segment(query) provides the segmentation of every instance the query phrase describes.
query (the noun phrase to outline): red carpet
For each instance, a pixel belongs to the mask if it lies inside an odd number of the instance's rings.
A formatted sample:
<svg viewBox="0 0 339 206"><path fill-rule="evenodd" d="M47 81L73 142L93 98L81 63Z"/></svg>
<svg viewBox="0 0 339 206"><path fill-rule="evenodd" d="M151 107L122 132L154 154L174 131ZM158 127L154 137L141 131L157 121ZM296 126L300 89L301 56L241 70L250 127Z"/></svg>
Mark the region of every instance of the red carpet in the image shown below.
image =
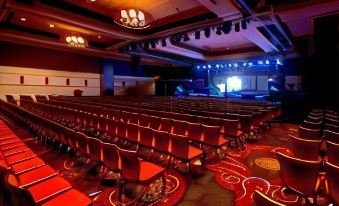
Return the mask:
<svg viewBox="0 0 339 206"><path fill-rule="evenodd" d="M247 145L245 150L240 153L238 152L229 152L226 158L218 163L206 167L215 173L215 179L217 183L226 189L235 191L235 201L237 206L249 205L253 204L252 197L254 190L259 190L277 201L288 204L297 203L299 200L297 196L293 195L288 195L284 193L284 188L279 178L271 179L270 178L278 175L274 174L279 172L279 164L275 157L275 152L277 151L289 154L291 153L288 149L268 146ZM251 160L250 157L252 153L256 153L260 154L258 158ZM256 176L252 174L261 174L265 177L269 173L268 178Z"/></svg>

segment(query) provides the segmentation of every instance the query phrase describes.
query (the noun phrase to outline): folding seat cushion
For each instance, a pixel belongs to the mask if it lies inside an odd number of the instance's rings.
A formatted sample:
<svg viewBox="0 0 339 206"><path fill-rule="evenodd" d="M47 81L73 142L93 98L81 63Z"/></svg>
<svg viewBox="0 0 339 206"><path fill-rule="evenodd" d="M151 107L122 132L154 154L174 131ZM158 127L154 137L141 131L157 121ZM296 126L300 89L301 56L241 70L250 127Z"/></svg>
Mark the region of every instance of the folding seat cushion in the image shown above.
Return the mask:
<svg viewBox="0 0 339 206"><path fill-rule="evenodd" d="M14 174L16 175L21 173L26 172L45 165L44 161L37 157L35 157L21 162L19 163L13 164L11 168Z"/></svg>
<svg viewBox="0 0 339 206"><path fill-rule="evenodd" d="M67 181L60 177L56 176L51 178L50 178L32 186L28 187L27 189L31 195L35 203L38 204L50 198L54 197L59 194L72 188L71 184ZM72 199L69 200L72 201Z"/></svg>
<svg viewBox="0 0 339 206"><path fill-rule="evenodd" d="M30 148L26 147L28 146L22 145L24 146L20 146L13 148L5 150L2 151L2 152L5 157L19 153L27 151L30 151Z"/></svg>
<svg viewBox="0 0 339 206"><path fill-rule="evenodd" d="M19 185L19 187L27 187L36 183L40 182L49 178L57 175L57 172L51 167L47 165L40 167L26 172L18 175L17 178Z"/></svg>
<svg viewBox="0 0 339 206"><path fill-rule="evenodd" d="M28 159L30 159L37 156L34 152L30 151L26 151L26 152L19 153L14 155L12 155L5 157L6 162L10 165L12 165L12 164L27 160Z"/></svg>
<svg viewBox="0 0 339 206"><path fill-rule="evenodd" d="M6 140L0 141L0 146L4 146L3 145L15 143L22 142L22 140L16 137L16 138Z"/></svg>
<svg viewBox="0 0 339 206"><path fill-rule="evenodd" d="M56 206L69 205L71 200L72 205L77 206L88 206L92 204L92 200L84 194L75 189L71 189L58 195L54 197L41 205L44 206Z"/></svg>
<svg viewBox="0 0 339 206"><path fill-rule="evenodd" d="M13 148L20 146L26 145L22 142L18 142L16 143L9 144L1 146L0 147L1 152L2 151Z"/></svg>
<svg viewBox="0 0 339 206"><path fill-rule="evenodd" d="M0 141L8 140L11 139L18 138L17 135L13 134L8 134L10 135L4 135L0 136Z"/></svg>

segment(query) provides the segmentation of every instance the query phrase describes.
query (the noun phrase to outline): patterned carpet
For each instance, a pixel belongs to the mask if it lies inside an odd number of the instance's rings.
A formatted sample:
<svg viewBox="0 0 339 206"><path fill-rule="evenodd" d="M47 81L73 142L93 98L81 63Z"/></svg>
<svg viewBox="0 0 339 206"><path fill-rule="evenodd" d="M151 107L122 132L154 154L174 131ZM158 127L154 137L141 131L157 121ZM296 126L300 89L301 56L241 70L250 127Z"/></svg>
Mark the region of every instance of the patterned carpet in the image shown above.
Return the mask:
<svg viewBox="0 0 339 206"><path fill-rule="evenodd" d="M286 154L290 154L289 150L285 148L274 147L270 146L260 146L251 144L246 146L246 149L240 153L230 153L225 159L218 163L212 165L208 165L207 168L215 173L215 181L224 188L228 190L233 190L235 195L235 206L251 205L253 202L252 197L254 190L258 190L274 199L286 204L298 204L299 199L297 196L284 193L285 190L279 178L279 164L274 153L278 151Z"/></svg>

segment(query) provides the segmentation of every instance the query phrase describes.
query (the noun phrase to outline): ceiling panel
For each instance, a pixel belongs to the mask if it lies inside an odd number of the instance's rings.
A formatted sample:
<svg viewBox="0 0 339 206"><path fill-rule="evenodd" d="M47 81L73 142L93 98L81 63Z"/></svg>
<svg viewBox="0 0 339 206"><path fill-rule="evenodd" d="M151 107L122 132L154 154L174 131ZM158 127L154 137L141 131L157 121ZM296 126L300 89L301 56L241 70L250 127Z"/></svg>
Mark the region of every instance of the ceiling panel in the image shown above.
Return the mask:
<svg viewBox="0 0 339 206"><path fill-rule="evenodd" d="M193 0L144 0L140 1L130 0L121 0L117 1L109 0L97 0L93 2L89 0L65 0L65 1L97 12L105 14L113 18L115 10L121 8L138 8L147 12L152 16L154 20L157 20L169 16L182 12L201 5Z"/></svg>
<svg viewBox="0 0 339 206"><path fill-rule="evenodd" d="M108 44L113 42L117 42L119 39L113 37L104 33L100 33L96 31L85 29L53 20L54 19L42 18L37 18L36 16L22 12L15 12L11 19L10 19L8 23L14 25L22 27L30 28L35 30L47 32L56 34L62 37L69 35L80 35L84 37L88 41L93 41L101 43L106 43ZM21 21L23 17L26 21Z"/></svg>

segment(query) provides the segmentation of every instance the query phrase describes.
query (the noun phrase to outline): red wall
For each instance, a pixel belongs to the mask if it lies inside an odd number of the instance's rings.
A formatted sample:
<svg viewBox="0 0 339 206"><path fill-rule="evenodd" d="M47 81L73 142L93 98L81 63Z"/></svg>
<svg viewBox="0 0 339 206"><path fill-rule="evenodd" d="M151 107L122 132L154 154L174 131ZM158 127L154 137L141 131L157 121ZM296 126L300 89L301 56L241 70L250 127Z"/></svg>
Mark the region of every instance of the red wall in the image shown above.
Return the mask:
<svg viewBox="0 0 339 206"><path fill-rule="evenodd" d="M99 73L100 59L94 57L71 53L52 50L34 47L14 44L2 42L0 42L0 65L7 66L27 67L32 68L45 69L58 70L69 71L82 72Z"/></svg>

